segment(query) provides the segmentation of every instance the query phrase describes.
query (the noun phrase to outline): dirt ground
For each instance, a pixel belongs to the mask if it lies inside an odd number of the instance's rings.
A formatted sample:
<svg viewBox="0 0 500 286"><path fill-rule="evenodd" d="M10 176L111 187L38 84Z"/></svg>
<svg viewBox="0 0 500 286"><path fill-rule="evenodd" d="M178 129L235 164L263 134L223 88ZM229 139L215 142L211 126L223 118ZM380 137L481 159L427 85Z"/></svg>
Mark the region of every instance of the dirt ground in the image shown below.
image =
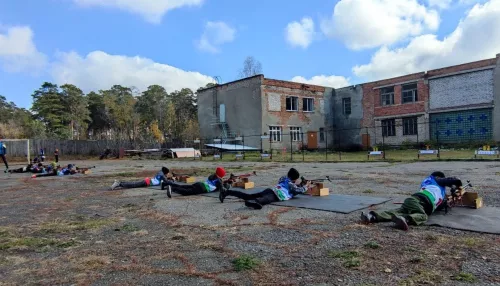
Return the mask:
<svg viewBox="0 0 500 286"><path fill-rule="evenodd" d="M488 235L429 226L415 227L406 232L393 229L391 224L363 225L359 223L359 211L348 215L326 212L266 205L261 211L247 209L239 199L227 199L222 205L217 199L201 196L168 198L159 188L108 191L113 180L132 180L155 174L163 164L181 173L192 173L201 180L215 168L216 162L179 161L111 160L106 161L76 161L77 166L96 166L92 174L33 179L27 174L0 175L0 285L423 285L500 285L500 236ZM253 179L257 186L270 186L293 165L306 177L331 176L333 183L327 185L332 193L376 196L400 199L416 191L421 180L432 171L438 170L471 182L482 195L486 205L500 207L500 165L496 162L429 162L392 164L388 163L278 163L223 163L228 172L245 173L255 170L258 174ZM397 208L391 201L375 208Z"/></svg>

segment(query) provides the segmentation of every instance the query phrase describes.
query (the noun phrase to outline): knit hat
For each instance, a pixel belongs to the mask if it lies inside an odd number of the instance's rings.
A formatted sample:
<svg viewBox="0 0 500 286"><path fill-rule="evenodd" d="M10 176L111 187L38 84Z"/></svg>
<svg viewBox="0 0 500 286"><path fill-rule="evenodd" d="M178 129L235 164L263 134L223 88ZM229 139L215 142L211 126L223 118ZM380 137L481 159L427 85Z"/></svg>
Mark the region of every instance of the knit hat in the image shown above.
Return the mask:
<svg viewBox="0 0 500 286"><path fill-rule="evenodd" d="M170 172L168 168L166 167L162 167L162 173L166 175L167 174Z"/></svg>
<svg viewBox="0 0 500 286"><path fill-rule="evenodd" d="M217 167L216 170L216 172L215 172L218 177L223 178L225 176L226 172L224 169L225 168L219 167Z"/></svg>
<svg viewBox="0 0 500 286"><path fill-rule="evenodd" d="M300 175L298 171L294 168L291 168L288 173L287 176L288 178L292 180L296 180L299 179Z"/></svg>
<svg viewBox="0 0 500 286"><path fill-rule="evenodd" d="M434 171L431 175L431 176L436 177L446 178L445 177L445 176L443 172L437 171L435 173Z"/></svg>

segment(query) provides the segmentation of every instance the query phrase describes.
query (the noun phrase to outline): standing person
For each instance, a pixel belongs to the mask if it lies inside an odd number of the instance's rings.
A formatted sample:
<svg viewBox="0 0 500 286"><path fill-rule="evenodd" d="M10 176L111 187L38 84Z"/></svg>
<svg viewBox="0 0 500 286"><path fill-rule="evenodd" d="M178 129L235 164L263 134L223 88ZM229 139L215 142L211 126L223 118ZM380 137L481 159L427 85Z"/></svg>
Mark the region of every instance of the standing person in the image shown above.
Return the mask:
<svg viewBox="0 0 500 286"><path fill-rule="evenodd" d="M40 148L40 152L39 153L41 160L41 162L44 162L45 158L45 150L42 148Z"/></svg>
<svg viewBox="0 0 500 286"><path fill-rule="evenodd" d="M165 167L162 167L161 171L158 172L155 176L151 178L149 177L144 179L144 180L132 182L121 182L117 180L112 184L111 189L112 190L114 190L119 187L126 188L138 188L151 186L155 186L159 185L168 180L166 176L169 174L169 169Z"/></svg>
<svg viewBox="0 0 500 286"><path fill-rule="evenodd" d="M432 214L437 210L448 203L446 200L446 186L454 189L462 186L461 180L453 177L445 177L443 172L438 171L433 173L422 181L419 192L414 194L403 202L402 206L398 209L387 211L371 211L368 213L361 212L361 221L365 223L390 222L394 222L396 228L407 231L409 229L408 225L410 224L418 226L423 224L428 221L428 216Z"/></svg>
<svg viewBox="0 0 500 286"><path fill-rule="evenodd" d="M55 162L58 163L59 161L59 151L56 147L54 154L55 158Z"/></svg>
<svg viewBox="0 0 500 286"><path fill-rule="evenodd" d="M296 169L292 168L288 171L287 175L280 178L277 185L273 188L268 188L261 192L254 194L250 194L243 192L231 190L225 190L219 194L219 198L222 204L226 196L233 196L245 200L245 206L257 209L262 209L262 206L275 202L289 200L297 195L306 193L310 186L310 181L305 185L300 184L296 186L296 182L300 177L299 173Z"/></svg>
<svg viewBox="0 0 500 286"><path fill-rule="evenodd" d="M4 172L5 173L7 173L9 169L8 163L6 157L5 157L7 153L7 148L4 142L3 143L1 136L0 139L0 156L2 159L4 163L6 168Z"/></svg>
<svg viewBox="0 0 500 286"><path fill-rule="evenodd" d="M223 167L217 167L215 173L211 175L203 182L197 182L191 185L181 185L177 184L172 181L167 181L162 184L162 191L167 185L167 195L170 199L172 192L174 192L184 196L196 195L211 192L221 191L225 188L223 184L222 178L225 176L226 172Z"/></svg>

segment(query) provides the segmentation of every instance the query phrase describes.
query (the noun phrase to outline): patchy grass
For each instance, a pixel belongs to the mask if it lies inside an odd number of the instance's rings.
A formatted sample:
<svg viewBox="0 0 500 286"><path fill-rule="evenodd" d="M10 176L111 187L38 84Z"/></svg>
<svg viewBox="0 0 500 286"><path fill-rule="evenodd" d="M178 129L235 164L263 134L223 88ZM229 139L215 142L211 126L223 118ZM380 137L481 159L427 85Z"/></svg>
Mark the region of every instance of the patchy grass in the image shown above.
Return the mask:
<svg viewBox="0 0 500 286"><path fill-rule="evenodd" d="M376 192L371 189L366 189L368 190L364 190L363 193L367 194L371 194Z"/></svg>
<svg viewBox="0 0 500 286"><path fill-rule="evenodd" d="M41 250L46 247L68 248L79 243L74 240L70 240L64 241L56 239L52 239L35 237L22 237L20 238L10 238L5 241L0 242L0 250L17 249L24 249Z"/></svg>
<svg viewBox="0 0 500 286"><path fill-rule="evenodd" d="M331 251L327 254L331 257L336 258L347 259L351 259L359 257L359 253L356 251Z"/></svg>
<svg viewBox="0 0 500 286"><path fill-rule="evenodd" d="M364 246L368 248L375 249L376 249L380 248L380 246L377 242L373 241L366 243Z"/></svg>
<svg viewBox="0 0 500 286"><path fill-rule="evenodd" d="M443 282L443 278L441 274L437 272L429 270L418 270L416 275L410 277L406 279L400 281L399 285L402 286L427 285L434 285L439 284Z"/></svg>
<svg viewBox="0 0 500 286"><path fill-rule="evenodd" d="M456 276L452 278L453 280L466 282L471 283L473 283L477 281L477 279L473 274L461 272Z"/></svg>
<svg viewBox="0 0 500 286"><path fill-rule="evenodd" d="M335 258L339 258L344 261L343 262L343 266L347 268L359 267L361 264L359 257L360 256L359 252L355 251L330 251L328 255L331 257Z"/></svg>
<svg viewBox="0 0 500 286"><path fill-rule="evenodd" d="M76 268L83 271L96 270L97 270L101 269L107 265L111 264L111 259L107 256L103 256L91 255L78 259L76 263Z"/></svg>
<svg viewBox="0 0 500 286"><path fill-rule="evenodd" d="M40 231L44 233L67 233L75 231L81 231L85 230L98 229L105 226L113 223L113 221L109 219L85 219L77 221L68 221L58 220L40 225Z"/></svg>
<svg viewBox="0 0 500 286"><path fill-rule="evenodd" d="M467 237L469 238L464 238L462 241L462 243L468 247L475 247L481 245L483 241L480 239L472 237Z"/></svg>
<svg viewBox="0 0 500 286"><path fill-rule="evenodd" d="M139 231L139 228L137 226L130 224L124 224L121 228L115 229L118 231L132 232Z"/></svg>
<svg viewBox="0 0 500 286"><path fill-rule="evenodd" d="M254 269L260 265L260 261L252 256L248 255L242 255L237 258L233 260L233 264L236 271L242 271Z"/></svg>

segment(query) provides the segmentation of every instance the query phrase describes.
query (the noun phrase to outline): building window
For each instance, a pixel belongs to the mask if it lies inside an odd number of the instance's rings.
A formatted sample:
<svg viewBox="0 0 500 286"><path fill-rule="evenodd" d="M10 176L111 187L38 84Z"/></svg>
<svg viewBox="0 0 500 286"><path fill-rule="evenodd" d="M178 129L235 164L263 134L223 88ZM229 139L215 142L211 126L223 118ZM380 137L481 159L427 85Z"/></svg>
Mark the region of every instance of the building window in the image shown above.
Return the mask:
<svg viewBox="0 0 500 286"><path fill-rule="evenodd" d="M381 106L393 105L394 103L394 87L385 87L387 88L383 88L380 90Z"/></svg>
<svg viewBox="0 0 500 286"><path fill-rule="evenodd" d="M303 98L303 111L306 112L313 112L314 110L314 98Z"/></svg>
<svg viewBox="0 0 500 286"><path fill-rule="evenodd" d="M396 135L395 128L395 119L388 119L386 120L382 120L382 136L386 137L390 136L394 136Z"/></svg>
<svg viewBox="0 0 500 286"><path fill-rule="evenodd" d="M301 131L301 127L290 127L290 132L291 140L296 142L297 141L301 141L302 136L301 138L302 133Z"/></svg>
<svg viewBox="0 0 500 286"><path fill-rule="evenodd" d="M418 133L418 118L416 117L412 117L410 118L403 118L403 135L417 135Z"/></svg>
<svg viewBox="0 0 500 286"><path fill-rule="evenodd" d="M282 127L280 126L270 126L269 128L269 132L271 141L275 141L279 142L281 141L282 131Z"/></svg>
<svg viewBox="0 0 500 286"><path fill-rule="evenodd" d="M417 88L417 84L415 83L416 84L412 84L404 85L402 88L402 103L410 103L418 101Z"/></svg>
<svg viewBox="0 0 500 286"><path fill-rule="evenodd" d="M298 97L294 97L288 96L286 98L286 110L289 111L298 111Z"/></svg>
<svg viewBox="0 0 500 286"><path fill-rule="evenodd" d="M325 137L324 128L320 128L319 131L319 142L325 142Z"/></svg>
<svg viewBox="0 0 500 286"><path fill-rule="evenodd" d="M351 113L351 98L343 98L342 100L343 114L346 115L350 115Z"/></svg>

